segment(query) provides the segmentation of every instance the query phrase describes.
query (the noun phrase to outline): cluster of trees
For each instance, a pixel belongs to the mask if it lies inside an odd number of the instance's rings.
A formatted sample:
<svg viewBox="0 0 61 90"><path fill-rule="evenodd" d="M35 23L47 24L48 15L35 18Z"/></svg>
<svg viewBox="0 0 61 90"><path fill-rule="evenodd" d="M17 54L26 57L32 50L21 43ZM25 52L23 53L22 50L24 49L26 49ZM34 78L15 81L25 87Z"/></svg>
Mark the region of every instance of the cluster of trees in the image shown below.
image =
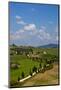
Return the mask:
<svg viewBox="0 0 61 90"><path fill-rule="evenodd" d="M37 55L30 54L27 57L35 61L35 60L39 62L42 61L43 62L43 61L46 61L47 63L53 63L58 61L58 55L51 55L51 54L42 54L42 55L37 54ZM39 52L38 52L39 53Z"/></svg>
<svg viewBox="0 0 61 90"><path fill-rule="evenodd" d="M26 55L30 53L33 53L33 50L31 48L19 47L14 47L16 48L11 48L10 51L10 55L15 55L13 54L21 55L25 54Z"/></svg>

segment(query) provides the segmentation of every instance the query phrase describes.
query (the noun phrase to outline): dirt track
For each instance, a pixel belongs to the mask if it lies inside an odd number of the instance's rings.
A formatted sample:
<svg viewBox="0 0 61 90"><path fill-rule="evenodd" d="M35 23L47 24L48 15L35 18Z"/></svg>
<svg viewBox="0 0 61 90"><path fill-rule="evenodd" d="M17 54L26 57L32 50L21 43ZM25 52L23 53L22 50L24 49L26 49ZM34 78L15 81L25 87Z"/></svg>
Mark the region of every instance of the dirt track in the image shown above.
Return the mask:
<svg viewBox="0 0 61 90"><path fill-rule="evenodd" d="M21 86L32 86L41 85L45 85L58 84L58 65L54 65L53 69L45 71L44 73L39 73L33 77L25 81L23 85Z"/></svg>

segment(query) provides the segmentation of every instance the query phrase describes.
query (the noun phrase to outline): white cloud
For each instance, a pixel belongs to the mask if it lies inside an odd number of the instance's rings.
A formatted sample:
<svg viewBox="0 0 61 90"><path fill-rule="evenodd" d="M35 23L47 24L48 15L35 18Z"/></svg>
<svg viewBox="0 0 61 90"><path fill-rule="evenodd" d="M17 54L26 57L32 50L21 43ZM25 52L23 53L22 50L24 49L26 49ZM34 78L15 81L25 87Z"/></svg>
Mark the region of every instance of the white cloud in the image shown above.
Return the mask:
<svg viewBox="0 0 61 90"><path fill-rule="evenodd" d="M18 40L20 40L22 43L24 39L26 43L27 42L28 43L29 41L29 45L31 42L31 44L35 44L36 42L36 45L38 41L39 44L51 43L55 43L54 42L58 41L57 27L56 29L55 27L55 32L53 29L54 32L51 33L47 32L46 27L45 26L41 26L41 28L40 29L36 28L36 25L34 24L27 24L23 26L22 29L17 30L14 34L10 34L10 40L15 40L13 41Z"/></svg>
<svg viewBox="0 0 61 90"><path fill-rule="evenodd" d="M44 30L42 29L40 29L39 32L38 37L42 40L50 40L51 38L50 34Z"/></svg>
<svg viewBox="0 0 61 90"><path fill-rule="evenodd" d="M14 36L11 32L10 35L10 40L14 40Z"/></svg>
<svg viewBox="0 0 61 90"><path fill-rule="evenodd" d="M24 25L24 30L28 30L27 31L31 30L35 30L36 29L36 25L34 24L29 24L25 26Z"/></svg>
<svg viewBox="0 0 61 90"><path fill-rule="evenodd" d="M20 20L21 21L17 21L17 24L26 25L26 23L24 21Z"/></svg>
<svg viewBox="0 0 61 90"><path fill-rule="evenodd" d="M31 38L30 32L23 30L25 29L21 29L17 31L13 34L10 34L10 40L25 40Z"/></svg>
<svg viewBox="0 0 61 90"><path fill-rule="evenodd" d="M17 34L24 33L24 30L22 29L19 30L15 32Z"/></svg>
<svg viewBox="0 0 61 90"><path fill-rule="evenodd" d="M22 28L24 29L20 29L17 31L12 35L11 34L11 39L15 39L13 40L17 39L15 40L20 39L24 39L33 38L31 37L37 38L38 36L39 40L50 40L51 38L49 33L47 31L46 33L46 29L45 31L43 26L43 29L37 30L39 29L37 29L35 24L29 24L27 25L26 25Z"/></svg>
<svg viewBox="0 0 61 90"><path fill-rule="evenodd" d="M43 40L43 37L39 35L38 34L38 38L41 40Z"/></svg>
<svg viewBox="0 0 61 90"><path fill-rule="evenodd" d="M10 35L10 40L16 40L23 39L24 38L23 34L19 33L15 33L15 34Z"/></svg>
<svg viewBox="0 0 61 90"><path fill-rule="evenodd" d="M58 36L56 36L56 41L58 41Z"/></svg>
<svg viewBox="0 0 61 90"><path fill-rule="evenodd" d="M44 30L47 28L44 26L39 27Z"/></svg>
<svg viewBox="0 0 61 90"><path fill-rule="evenodd" d="M55 41L58 41L59 34L58 33L58 26L57 26L54 33L54 37Z"/></svg>
<svg viewBox="0 0 61 90"><path fill-rule="evenodd" d="M29 38L33 38L31 37L33 36L37 33L36 30L36 25L34 24L26 24L28 25L24 25L22 29L20 29L15 32L10 34L10 40L20 40L18 39L22 40L20 39L25 39L25 40ZM23 21L22 24L24 24ZM20 21L20 23L21 23L21 22Z"/></svg>
<svg viewBox="0 0 61 90"><path fill-rule="evenodd" d="M18 20L22 18L21 16L16 15L16 19Z"/></svg>
<svg viewBox="0 0 61 90"><path fill-rule="evenodd" d="M33 35L37 35L38 31L39 30L35 30L28 32L31 34L29 35L35 36Z"/></svg>
<svg viewBox="0 0 61 90"><path fill-rule="evenodd" d="M26 22L23 21L21 16L16 16L16 22L17 24L26 25Z"/></svg>

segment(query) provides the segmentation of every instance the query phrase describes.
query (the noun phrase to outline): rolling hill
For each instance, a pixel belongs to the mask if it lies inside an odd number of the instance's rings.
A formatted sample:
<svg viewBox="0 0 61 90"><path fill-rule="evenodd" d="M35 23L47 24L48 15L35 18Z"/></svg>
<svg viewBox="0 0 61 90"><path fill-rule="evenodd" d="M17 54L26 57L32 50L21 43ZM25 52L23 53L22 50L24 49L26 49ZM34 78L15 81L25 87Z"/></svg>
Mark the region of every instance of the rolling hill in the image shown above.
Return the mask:
<svg viewBox="0 0 61 90"><path fill-rule="evenodd" d="M58 44L49 44L45 45L39 46L39 48L57 48L58 46Z"/></svg>

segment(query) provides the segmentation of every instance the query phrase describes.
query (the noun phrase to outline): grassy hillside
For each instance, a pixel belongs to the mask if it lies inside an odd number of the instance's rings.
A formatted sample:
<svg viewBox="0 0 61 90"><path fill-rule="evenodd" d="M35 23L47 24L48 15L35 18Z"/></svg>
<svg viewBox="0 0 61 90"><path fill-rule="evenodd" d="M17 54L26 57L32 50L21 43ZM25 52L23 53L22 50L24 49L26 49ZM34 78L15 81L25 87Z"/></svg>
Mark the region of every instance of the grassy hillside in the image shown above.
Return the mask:
<svg viewBox="0 0 61 90"><path fill-rule="evenodd" d="M10 80L17 81L18 80L18 76L22 77L21 76L21 73L24 72L25 74L25 78L28 74L29 75L30 70L34 67L32 66L37 66L38 67L39 66L39 62L30 60L31 59L27 59L26 56L19 55L15 55L10 57L10 62L13 63L19 63L20 67L17 69L10 69Z"/></svg>
<svg viewBox="0 0 61 90"><path fill-rule="evenodd" d="M33 48L33 51L36 52L40 52L40 55L43 54L44 51L48 52L47 53L47 54L56 55L58 56L58 48Z"/></svg>

